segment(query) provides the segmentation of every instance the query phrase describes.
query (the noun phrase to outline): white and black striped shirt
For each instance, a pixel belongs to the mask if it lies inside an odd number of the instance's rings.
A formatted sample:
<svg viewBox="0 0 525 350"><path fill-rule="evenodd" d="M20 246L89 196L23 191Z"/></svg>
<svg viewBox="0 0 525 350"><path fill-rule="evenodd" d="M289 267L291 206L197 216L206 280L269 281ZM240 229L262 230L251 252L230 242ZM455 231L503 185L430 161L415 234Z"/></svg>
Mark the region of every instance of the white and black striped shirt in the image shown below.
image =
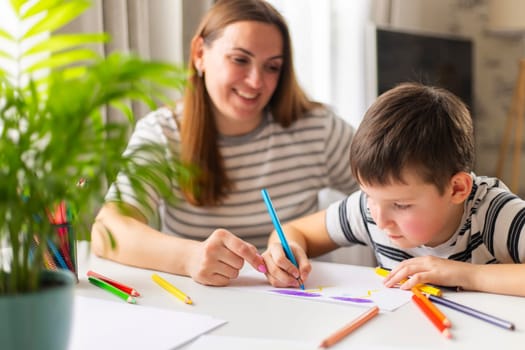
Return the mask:
<svg viewBox="0 0 525 350"><path fill-rule="evenodd" d="M125 177L121 175L117 178L125 202L137 207L148 219L151 225L158 228L163 232L177 235L181 237L201 240L206 239L216 228L224 228L259 247L266 247L268 235L273 229L272 223L259 190L266 188L270 195L276 211L282 223L318 211L318 192L326 186L348 194L358 189L357 185L352 176L349 164L349 150L354 131L352 127L327 108L318 108L287 128L283 128L272 120L271 114L267 113L261 125L250 134L239 136L221 136L218 142L228 177L234 181L234 189L219 207L195 207L185 201L178 188L172 188L179 200L176 206L166 206L156 192L151 192L148 199L152 207L159 208L157 213L148 213L145 206L137 201ZM163 142L172 155L177 154L180 147L180 135L171 111L160 108L139 121L128 145L128 150L146 142ZM106 196L106 200L116 199L113 186Z"/></svg>
<svg viewBox="0 0 525 350"><path fill-rule="evenodd" d="M378 263L383 267L391 269L400 261L414 257L431 255L453 260L478 264L509 263L525 263L525 201L510 192L499 179L473 175L474 184L471 194L464 204L464 213L459 228L447 242L435 247L420 246L412 249L402 249L395 246L384 232L377 227L368 210L366 196L363 192L359 191L337 203L333 203L328 207L326 215L327 229L332 239L338 244L342 246L361 244L373 247Z"/></svg>

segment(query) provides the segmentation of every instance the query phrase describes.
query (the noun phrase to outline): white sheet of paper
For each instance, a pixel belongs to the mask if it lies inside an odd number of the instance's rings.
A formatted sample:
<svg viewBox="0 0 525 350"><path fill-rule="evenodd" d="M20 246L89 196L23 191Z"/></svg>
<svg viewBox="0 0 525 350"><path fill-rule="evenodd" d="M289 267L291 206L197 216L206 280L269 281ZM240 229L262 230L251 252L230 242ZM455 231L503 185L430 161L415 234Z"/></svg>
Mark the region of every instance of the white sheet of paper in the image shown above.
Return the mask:
<svg viewBox="0 0 525 350"><path fill-rule="evenodd" d="M203 335L190 345L188 350L208 350L212 349L217 350L262 350L275 349L298 350L314 350L318 349L318 344L289 340L260 338L240 337L209 335Z"/></svg>
<svg viewBox="0 0 525 350"><path fill-rule="evenodd" d="M194 342L189 346L188 350L249 350L264 350L275 349L298 350L318 350L318 344L290 340L276 339L240 337L211 335L202 335ZM368 345L366 346L361 346L360 349L369 350L394 350L401 349L401 347L389 346L382 346Z"/></svg>
<svg viewBox="0 0 525 350"><path fill-rule="evenodd" d="M412 293L408 291L384 287L382 283L383 277L377 275L373 268L347 265L341 264L337 265L314 261L312 261L312 272L305 284L305 293L297 288L276 288L271 286L263 275L249 267L242 270L240 277L232 282L231 286L243 290L271 293L277 296L291 297L314 301L328 302L367 307L376 305L383 311L392 311L410 301Z"/></svg>
<svg viewBox="0 0 525 350"><path fill-rule="evenodd" d="M226 321L203 315L130 304L118 301L110 301L79 296L75 296L73 324L69 349L74 350L88 350L121 349L132 350L155 349L164 350L173 349L227 322Z"/></svg>

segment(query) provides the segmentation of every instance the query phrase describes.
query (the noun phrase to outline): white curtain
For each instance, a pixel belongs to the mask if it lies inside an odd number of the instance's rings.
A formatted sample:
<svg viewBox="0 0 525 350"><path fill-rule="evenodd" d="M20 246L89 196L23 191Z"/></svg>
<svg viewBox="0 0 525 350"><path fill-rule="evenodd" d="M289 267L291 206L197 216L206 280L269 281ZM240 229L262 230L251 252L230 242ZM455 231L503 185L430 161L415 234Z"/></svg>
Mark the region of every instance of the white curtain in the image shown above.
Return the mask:
<svg viewBox="0 0 525 350"><path fill-rule="evenodd" d="M108 54L114 51L132 52L146 59L153 59L182 64L183 60L183 27L182 23L183 13L182 0L157 0L153 1L143 0L94 0L92 7L73 22L63 29L67 32L105 32L111 35L111 41L99 48L101 54ZM134 115L139 118L145 115L149 110L145 105L134 103L133 107ZM115 111L109 110L106 118L112 120L117 120L122 116ZM175 92L172 97L178 98Z"/></svg>
<svg viewBox="0 0 525 350"><path fill-rule="evenodd" d="M302 0L299 5L296 0L268 0L281 12L288 22L292 38L294 54L294 63L299 80L311 98L330 105L335 108L339 115L356 127L359 123L362 116L367 107L366 92L366 55L365 46L366 28L369 21L372 0Z"/></svg>

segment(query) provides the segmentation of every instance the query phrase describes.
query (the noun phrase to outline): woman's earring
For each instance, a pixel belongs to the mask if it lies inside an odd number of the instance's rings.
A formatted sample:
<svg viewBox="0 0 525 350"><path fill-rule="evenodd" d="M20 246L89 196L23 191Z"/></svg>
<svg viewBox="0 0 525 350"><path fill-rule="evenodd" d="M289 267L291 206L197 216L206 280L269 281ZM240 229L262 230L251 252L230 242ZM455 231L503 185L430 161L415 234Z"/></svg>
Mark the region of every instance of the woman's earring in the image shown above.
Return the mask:
<svg viewBox="0 0 525 350"><path fill-rule="evenodd" d="M197 76L200 78L202 78L203 74L202 70L198 68L196 68Z"/></svg>

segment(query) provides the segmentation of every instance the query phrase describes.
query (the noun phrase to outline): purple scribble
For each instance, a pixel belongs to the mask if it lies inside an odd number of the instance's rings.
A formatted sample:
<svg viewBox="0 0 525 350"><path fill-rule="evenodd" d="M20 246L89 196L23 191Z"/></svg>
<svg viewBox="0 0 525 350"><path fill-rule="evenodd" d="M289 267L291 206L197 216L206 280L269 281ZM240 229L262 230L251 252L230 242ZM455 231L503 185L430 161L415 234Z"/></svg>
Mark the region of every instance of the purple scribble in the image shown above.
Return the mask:
<svg viewBox="0 0 525 350"><path fill-rule="evenodd" d="M271 292L272 292L280 294L293 296L310 297L319 297L322 295L317 293L313 293L302 291L296 290L276 289L275 290L271 290Z"/></svg>
<svg viewBox="0 0 525 350"><path fill-rule="evenodd" d="M332 299L349 302L362 303L373 303L373 301L369 299L359 298L350 297L334 296L336 297L331 297Z"/></svg>

